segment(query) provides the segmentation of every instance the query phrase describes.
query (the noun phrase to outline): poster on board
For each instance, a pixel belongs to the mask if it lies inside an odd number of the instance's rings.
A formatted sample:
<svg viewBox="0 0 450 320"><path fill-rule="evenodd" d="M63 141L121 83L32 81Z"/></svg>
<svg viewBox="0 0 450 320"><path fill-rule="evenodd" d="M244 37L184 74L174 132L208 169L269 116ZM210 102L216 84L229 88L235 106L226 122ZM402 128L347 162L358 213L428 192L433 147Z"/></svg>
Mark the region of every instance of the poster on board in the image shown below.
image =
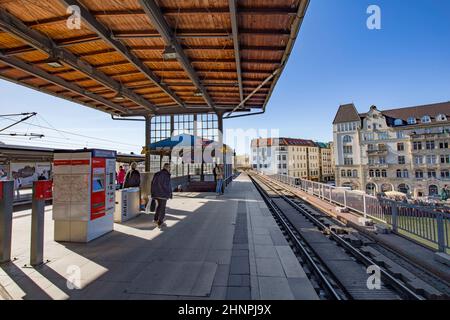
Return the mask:
<svg viewBox="0 0 450 320"><path fill-rule="evenodd" d="M13 161L10 165L10 178L15 179L20 178L21 182L20 184L22 188L27 187L32 187L34 181L41 180L49 180L51 173L51 163L13 163Z"/></svg>
<svg viewBox="0 0 450 320"><path fill-rule="evenodd" d="M6 165L0 165L0 181L4 181L8 180L8 171L9 173L8 166Z"/></svg>

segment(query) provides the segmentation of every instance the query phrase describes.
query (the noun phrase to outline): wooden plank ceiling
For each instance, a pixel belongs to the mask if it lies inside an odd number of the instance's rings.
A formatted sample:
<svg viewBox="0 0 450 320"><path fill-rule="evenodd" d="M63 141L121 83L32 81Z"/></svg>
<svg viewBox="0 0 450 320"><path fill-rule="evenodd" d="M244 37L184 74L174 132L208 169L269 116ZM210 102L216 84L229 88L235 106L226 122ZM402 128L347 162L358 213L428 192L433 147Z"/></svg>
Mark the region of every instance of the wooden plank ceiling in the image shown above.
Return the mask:
<svg viewBox="0 0 450 320"><path fill-rule="evenodd" d="M247 97L242 109L264 109L292 48L308 4L308 0L161 0L0 0L0 78L113 114L122 115L165 114L201 112L221 112L233 110ZM81 9L81 28L68 28L67 23L69 16L67 9L69 5L78 5ZM178 50L175 59L164 59L163 53L168 45ZM272 77L256 92L247 98L267 77ZM48 63L57 61L56 66Z"/></svg>

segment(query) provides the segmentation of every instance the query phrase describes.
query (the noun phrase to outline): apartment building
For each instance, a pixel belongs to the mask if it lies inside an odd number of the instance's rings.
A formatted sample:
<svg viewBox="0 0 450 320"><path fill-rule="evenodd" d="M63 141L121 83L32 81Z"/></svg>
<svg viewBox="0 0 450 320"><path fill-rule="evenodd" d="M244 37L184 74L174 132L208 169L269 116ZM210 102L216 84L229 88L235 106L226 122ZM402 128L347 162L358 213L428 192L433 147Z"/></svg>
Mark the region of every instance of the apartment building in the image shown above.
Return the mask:
<svg viewBox="0 0 450 320"><path fill-rule="evenodd" d="M350 104L340 106L333 122L334 156L336 163L336 185L367 191L368 195L395 190L416 197L437 196L445 185L450 185L450 102L441 103L380 111L376 106L372 106L367 113L358 113L354 105Z"/></svg>
<svg viewBox="0 0 450 320"><path fill-rule="evenodd" d="M320 174L319 181L327 182L335 180L334 173L334 160L332 148L332 144L330 143L316 142L316 144L319 148L320 153L319 162Z"/></svg>
<svg viewBox="0 0 450 320"><path fill-rule="evenodd" d="M251 144L252 150L252 167L256 170L260 171L266 174L274 174L278 173L294 177L303 178L315 181L327 181L331 180L332 164L332 155L331 150L327 144L321 143L316 143L311 140L287 138L269 138L267 139L254 139ZM321 180L325 178L330 180Z"/></svg>

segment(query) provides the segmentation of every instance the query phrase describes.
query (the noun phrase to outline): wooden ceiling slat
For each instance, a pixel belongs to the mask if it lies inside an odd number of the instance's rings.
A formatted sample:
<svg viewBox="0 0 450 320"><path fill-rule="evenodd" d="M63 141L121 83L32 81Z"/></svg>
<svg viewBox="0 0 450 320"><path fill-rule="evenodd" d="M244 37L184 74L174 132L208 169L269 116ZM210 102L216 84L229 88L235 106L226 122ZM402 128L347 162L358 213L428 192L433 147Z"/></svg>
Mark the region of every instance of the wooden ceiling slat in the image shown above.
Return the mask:
<svg viewBox="0 0 450 320"><path fill-rule="evenodd" d="M285 58L290 51L306 7L307 0L280 0L275 3L271 0L188 0L184 1L172 0L107 0L103 1L89 0L74 1L83 6L94 19L108 30L108 34L100 34L83 21L81 30L68 30L66 23L65 5L61 5L65 0L42 0L33 5L37 13L32 13L11 1L0 1L0 9L6 9L31 28L47 35L55 44L57 49L64 49L88 63L97 71L116 81L146 101L171 112L181 112L182 108L176 107L176 103L115 47L107 37L111 36L112 41L120 42L185 103L207 107L203 97L193 96L199 84L204 87L215 105L223 105L231 110L246 96L253 92L273 71L284 67ZM0 33L0 42L5 55L12 58L16 56L26 63L66 82L112 102L116 92L94 78L67 65L59 69L50 68L46 63L47 55L5 33ZM67 97L74 96L78 102L111 112L111 107L54 83L5 65L0 65L0 75L53 94ZM164 32L154 24L142 5L143 1L157 3L155 9L167 24L166 29L173 32L180 46L180 51L189 61L194 75L186 73L186 67L182 68L179 61L163 61L162 54L168 39L163 39ZM269 81L256 93L245 102L250 107L264 107L279 76ZM120 104L142 114L146 111L133 101L125 100ZM235 3L237 37L232 38L233 30L230 2ZM46 9L53 1L58 4L51 12ZM241 71L242 85L239 89L239 67ZM236 38L239 44L239 50L235 50ZM195 76L199 80L194 84Z"/></svg>

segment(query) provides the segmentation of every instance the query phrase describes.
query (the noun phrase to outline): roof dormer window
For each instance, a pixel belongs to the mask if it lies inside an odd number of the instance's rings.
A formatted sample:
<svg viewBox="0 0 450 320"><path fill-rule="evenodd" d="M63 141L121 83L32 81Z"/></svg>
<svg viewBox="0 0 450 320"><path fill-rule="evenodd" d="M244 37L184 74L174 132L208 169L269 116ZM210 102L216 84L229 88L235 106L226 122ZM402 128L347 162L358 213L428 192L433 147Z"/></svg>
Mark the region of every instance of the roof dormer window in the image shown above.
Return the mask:
<svg viewBox="0 0 450 320"><path fill-rule="evenodd" d="M416 118L412 117L409 117L407 121L409 123L407 124L413 125L411 124L416 124Z"/></svg>
<svg viewBox="0 0 450 320"><path fill-rule="evenodd" d="M431 121L431 120L430 116L426 115L422 117L421 120L422 123L430 123Z"/></svg>
<svg viewBox="0 0 450 320"><path fill-rule="evenodd" d="M436 117L437 121L447 121L447 118L445 114L440 114Z"/></svg>
<svg viewBox="0 0 450 320"><path fill-rule="evenodd" d="M397 126L403 125L403 120L401 119L395 119L394 121L394 125Z"/></svg>

